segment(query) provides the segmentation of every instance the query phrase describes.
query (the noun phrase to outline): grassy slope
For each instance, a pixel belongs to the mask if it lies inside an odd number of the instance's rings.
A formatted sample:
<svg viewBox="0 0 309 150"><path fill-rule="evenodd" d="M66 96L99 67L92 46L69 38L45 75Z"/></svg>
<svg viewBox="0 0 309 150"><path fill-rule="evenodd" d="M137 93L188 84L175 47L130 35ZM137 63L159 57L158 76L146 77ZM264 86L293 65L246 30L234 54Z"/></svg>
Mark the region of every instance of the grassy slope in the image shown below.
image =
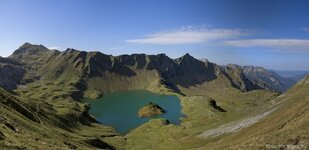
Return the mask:
<svg viewBox="0 0 309 150"><path fill-rule="evenodd" d="M63 103L63 109L58 108L61 106L53 106L57 104L47 102L39 99L30 99L18 98L5 91L0 89L0 131L4 136L4 140L0 140L0 149L16 149L25 147L31 149L68 149L76 146L81 149L93 149L94 147L86 143L87 140L97 138L110 144L116 146L121 146L121 142L116 141L123 141L123 138L118 135L113 128L93 123L82 124L77 121L83 118L81 113L84 106L77 103ZM10 124L14 129L9 128Z"/></svg>
<svg viewBox="0 0 309 150"><path fill-rule="evenodd" d="M270 100L277 94L261 90L243 93L233 87L227 79L221 76L217 79L210 82L194 86L186 87L178 87L182 92L190 96L182 96L173 92L160 83L159 79L155 72L140 72L138 77L106 80L110 78L93 78L87 82L93 85L85 92L98 91L114 91L134 89L146 89L153 92L167 94L173 94L180 97L183 108L183 113L187 116L183 121L181 126L168 125L168 126L161 125L160 121L154 120L138 128L126 136L127 142L120 136L110 137L106 137L102 139L120 149L124 148L129 149L142 149L160 145L159 149L180 148L179 146L186 148L196 148L205 145L206 141L195 137L196 135L207 129L253 114L258 113L263 108L267 106ZM24 87L20 87L14 91L24 97L41 100L51 104L56 111L56 115L68 115L74 108L74 103L70 97L70 93L76 90L72 83L61 80L57 80L54 82L50 82L44 79L30 84ZM80 126L73 130L75 134L92 137L100 137L107 133L103 130L99 135L100 126L95 126L92 128L85 126ZM229 111L225 113L219 112L209 106L208 101L210 98L215 99L218 105ZM109 84L119 82L118 86L108 86ZM107 84L96 84L103 82ZM144 78L147 82L143 82Z"/></svg>
<svg viewBox="0 0 309 150"><path fill-rule="evenodd" d="M279 96L276 100L282 102L276 107L280 108L277 111L267 117L263 120L253 125L248 128L244 129L239 132L230 135L210 143L206 146L204 148L212 147L214 149L222 149L226 148L233 149L276 149L292 147L296 149L308 149L309 137L309 96L308 92L309 88L308 82L307 85L296 85L291 89L281 96Z"/></svg>
<svg viewBox="0 0 309 150"><path fill-rule="evenodd" d="M96 137L120 149L124 148L129 149L192 149L207 146L220 149L224 145L233 147L233 142L227 138L226 142L220 143L221 137L210 139L205 139L197 138L197 135L204 131L235 120L258 114L272 107L281 98L275 99L276 93L261 90L257 90L243 93L233 87L226 77L220 76L216 79L210 82L206 82L187 87L178 86L179 91L189 96L182 96L165 87L161 82L157 72L149 70L145 71L134 69L134 72L138 72L138 76L127 77L106 73L103 76L91 78L85 82L89 83L86 91L86 95L92 95L97 96L104 92L137 89L146 89L156 93L173 94L179 96L183 107L183 113L187 116L183 120L181 126L169 125L162 125L162 120L152 120L133 131L124 137L118 136L113 129L102 125L94 124L88 126L78 123L74 126L68 128L73 132L69 132L60 128L51 122L58 120L48 119L45 120L48 129L46 130L35 124L28 122L25 125L29 124L37 128L37 132L32 131L27 133L37 136L46 143L51 139L51 146L66 146L61 139L65 139L82 149L91 149L83 142L79 142L85 138ZM27 103L40 103L50 107L51 112L46 115L67 118L72 116L79 116L81 104L72 100L71 94L78 89L74 86L81 78L81 66L88 66L87 61L84 65L82 60L74 62L72 54L68 58L59 56L54 52L50 52L50 63L44 63L46 60L35 61L42 64L35 64L32 66L40 66L36 72L45 77L40 80L18 88L15 92ZM208 100L215 99L219 106L223 107L228 112L220 112L209 106ZM27 145L21 134L17 139L21 141L21 144L25 144L30 147L38 146L35 141L31 141ZM43 137L47 133L55 133L55 136ZM88 60L97 53L93 53L86 55ZM77 51L72 51L73 55L79 55L82 53ZM218 141L219 146L215 145ZM40 57L32 59L40 59Z"/></svg>
<svg viewBox="0 0 309 150"><path fill-rule="evenodd" d="M259 90L243 93L230 86L224 84L225 88L221 88L219 89L210 85L200 85L200 87L190 87L186 90L186 94L190 92L193 95L200 95L198 96L180 96L181 104L183 108L183 113L187 116L183 120L180 126L170 125L162 125L161 120L153 120L145 124L134 130L127 135L127 142L126 149L149 149L147 148L156 149L193 149L201 147L208 143L208 140L197 138L197 135L204 131L241 118L259 113L271 107L273 103L272 99L278 94L267 91ZM207 101L211 99L215 99L220 107L221 106L228 111L226 112L220 112L211 107ZM220 86L220 80L214 80L212 84ZM225 94L222 94L223 90Z"/></svg>
<svg viewBox="0 0 309 150"><path fill-rule="evenodd" d="M180 97L183 108L183 112L186 116L181 125L181 126L170 125L166 126L161 124L160 121L154 120L138 128L126 136L127 140L126 142L122 136L102 136L108 134L115 135L116 133L107 128L102 128L99 124L92 127L81 125L73 129L73 133L78 135L90 137L98 137L119 149L125 148L126 149L140 149L149 148L154 145L159 147L161 149L176 148L180 148L179 146L186 148L196 148L205 145L206 141L195 137L196 135L207 129L247 116L251 114L258 113L260 109L266 107L268 103L270 103L269 99L273 98L277 94L261 90L243 93L231 86L225 78L220 78L205 84L203 84L186 88L178 87L186 94L196 96L182 96L173 92L162 85L158 79L150 83L141 82L141 80L136 80L143 84L140 88L141 89L145 88L156 93L173 94ZM56 111L56 115L68 115L74 108L74 102L68 98L70 92L76 90L75 87L68 83L64 84L61 82L49 82L45 80L40 80L40 81L29 84L25 87L20 87L15 91L22 97L26 97L51 104ZM208 101L210 98L215 99L220 107L221 106L229 112L225 113L219 112L209 106Z"/></svg>

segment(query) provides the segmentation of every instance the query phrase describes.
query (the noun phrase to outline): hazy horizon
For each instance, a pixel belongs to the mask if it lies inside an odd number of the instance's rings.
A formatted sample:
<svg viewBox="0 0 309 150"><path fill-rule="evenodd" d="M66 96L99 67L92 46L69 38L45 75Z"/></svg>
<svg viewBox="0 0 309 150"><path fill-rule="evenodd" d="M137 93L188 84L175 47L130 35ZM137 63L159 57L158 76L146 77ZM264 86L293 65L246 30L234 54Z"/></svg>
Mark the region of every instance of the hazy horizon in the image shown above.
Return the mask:
<svg viewBox="0 0 309 150"><path fill-rule="evenodd" d="M96 50L106 54L116 55L137 53L154 54L164 53L171 58L176 58L188 53L196 58L204 58L221 65L231 64L261 66L269 69L282 70L309 70L309 19L309 13L306 6L309 2L305 1L298 2L273 0L275 1L259 0L247 1L243 0L229 1L212 1L196 0L192 1L186 0L178 1L174 0L166 1L161 0L155 1L128 1L120 2L108 0L104 1L92 1L72 0L62 1L58 0L52 1L39 1L5 0L0 2L0 42L0 56L4 57L8 56L16 49L24 43L41 44L47 47L62 50L69 48L87 51Z"/></svg>

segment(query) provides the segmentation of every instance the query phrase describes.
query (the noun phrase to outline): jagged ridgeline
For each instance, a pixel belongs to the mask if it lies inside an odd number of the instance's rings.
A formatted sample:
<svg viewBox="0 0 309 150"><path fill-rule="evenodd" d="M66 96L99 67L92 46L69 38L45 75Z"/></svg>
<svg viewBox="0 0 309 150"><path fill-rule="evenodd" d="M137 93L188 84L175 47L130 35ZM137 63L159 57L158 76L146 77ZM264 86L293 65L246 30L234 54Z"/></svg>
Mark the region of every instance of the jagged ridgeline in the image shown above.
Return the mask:
<svg viewBox="0 0 309 150"><path fill-rule="evenodd" d="M103 54L99 52L90 52L80 51L72 49L68 49L62 52L55 50L50 50L41 45L34 45L26 43L20 47L8 58L1 58L1 70L6 70L0 72L0 76L7 77L10 73L14 78L0 82L0 86L10 90L16 88L16 86L39 81L48 84L55 84L58 86L71 86L71 96L75 99L79 99L83 97L96 97L106 92L137 89L149 89L155 92L173 92L184 95L202 94L204 93L196 91L190 87L198 87L206 89L214 86L206 83L216 82L221 83L216 85L226 86L230 85L242 91L249 91L255 89L262 89L263 86L255 84L248 80L244 74L242 69L231 67L223 67L208 61L201 61L194 58L188 54L176 59L172 59L164 54L152 55L138 54L114 56ZM53 81L53 83L48 83L48 81Z"/></svg>

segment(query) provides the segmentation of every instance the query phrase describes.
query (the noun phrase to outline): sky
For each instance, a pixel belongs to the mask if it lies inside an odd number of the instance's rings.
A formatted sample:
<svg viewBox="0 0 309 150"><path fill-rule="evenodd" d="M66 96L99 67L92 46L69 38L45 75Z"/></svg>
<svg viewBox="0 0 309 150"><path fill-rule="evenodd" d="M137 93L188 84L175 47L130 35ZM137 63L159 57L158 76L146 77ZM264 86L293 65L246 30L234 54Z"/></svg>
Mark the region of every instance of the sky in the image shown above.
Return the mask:
<svg viewBox="0 0 309 150"><path fill-rule="evenodd" d="M153 54L164 53L173 59L188 53L196 58L205 58L218 64L225 65L231 63L235 64L261 66L269 69L284 70L309 70L309 1L302 0L186 0L68 0L0 0L0 56L6 57L24 43L41 44L51 49L63 50L70 48L87 51L101 51L102 53L115 55L139 53Z"/></svg>

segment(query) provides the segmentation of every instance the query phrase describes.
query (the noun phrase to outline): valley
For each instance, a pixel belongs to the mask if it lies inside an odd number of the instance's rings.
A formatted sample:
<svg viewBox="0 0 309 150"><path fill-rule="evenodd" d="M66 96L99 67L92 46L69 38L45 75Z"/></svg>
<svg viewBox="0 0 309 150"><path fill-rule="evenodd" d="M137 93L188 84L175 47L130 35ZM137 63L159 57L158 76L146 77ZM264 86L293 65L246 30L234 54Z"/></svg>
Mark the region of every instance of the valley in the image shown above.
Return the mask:
<svg viewBox="0 0 309 150"><path fill-rule="evenodd" d="M170 58L164 54L153 55L139 54L113 56L104 54L100 52L86 52L69 48L64 51L51 50L42 45L37 45L26 43L21 46L9 57L0 59L0 63L1 91L1 132L2 138L0 147L8 149L121 149L255 149L266 148L267 144L288 144L292 140L297 140L297 144L305 145L308 138L308 112L307 108L308 100L308 76L294 85L288 84L282 84L286 81L265 69L257 68L246 68L235 65L222 66L208 61L201 61L187 54L175 59ZM166 109L167 113L157 117L150 118L138 118L137 110L149 102L154 102ZM116 111L126 112L126 114L137 117L133 125L123 122L115 124L113 119L130 121L135 119L119 117ZM136 102L139 96L146 96L145 102ZM263 70L257 77L251 75L258 70ZM104 109L106 115L100 114L99 109ZM225 130L222 134L218 134L216 129ZM133 95L137 91L141 90L144 92ZM276 79L271 83L270 77ZM176 114L169 115L170 110ZM273 125L266 124L273 121ZM121 128L116 126L122 123ZM167 118L170 123L165 123ZM134 105L130 105L131 100ZM214 134L218 136L208 136Z"/></svg>

